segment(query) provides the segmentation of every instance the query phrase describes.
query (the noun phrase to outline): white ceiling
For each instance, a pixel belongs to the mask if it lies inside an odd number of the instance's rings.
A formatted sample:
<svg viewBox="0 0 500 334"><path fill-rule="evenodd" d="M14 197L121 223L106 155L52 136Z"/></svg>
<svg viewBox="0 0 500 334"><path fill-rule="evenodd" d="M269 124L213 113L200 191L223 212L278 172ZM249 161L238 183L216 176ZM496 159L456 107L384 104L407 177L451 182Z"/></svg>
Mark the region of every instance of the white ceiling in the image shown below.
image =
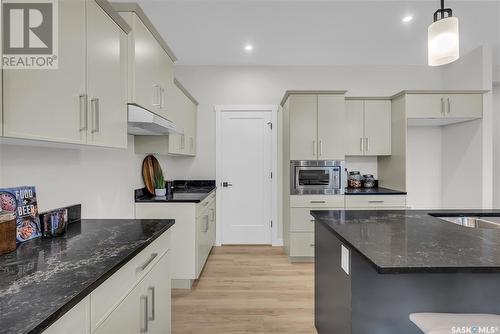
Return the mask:
<svg viewBox="0 0 500 334"><path fill-rule="evenodd" d="M178 57L178 64L191 65L421 65L427 63L427 27L432 21L432 15L439 5L439 1L352 1L209 1L185 1L139 0L141 6ZM460 41L462 55L483 44L500 44L500 0L490 1L446 1L447 7L451 7L460 21ZM405 15L414 15L414 20L407 25L401 21ZM245 43L250 43L255 47L251 53L244 52ZM500 66L500 47L496 47L496 57Z"/></svg>

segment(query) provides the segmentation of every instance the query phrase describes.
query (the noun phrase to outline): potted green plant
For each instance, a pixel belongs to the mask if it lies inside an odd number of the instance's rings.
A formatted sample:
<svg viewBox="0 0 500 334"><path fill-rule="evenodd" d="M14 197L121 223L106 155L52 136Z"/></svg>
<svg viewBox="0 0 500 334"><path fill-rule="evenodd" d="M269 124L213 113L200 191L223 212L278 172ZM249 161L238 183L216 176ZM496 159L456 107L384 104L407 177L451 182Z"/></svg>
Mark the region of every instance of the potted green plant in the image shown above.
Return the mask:
<svg viewBox="0 0 500 334"><path fill-rule="evenodd" d="M154 177L155 191L155 195L159 197L164 196L166 196L166 192L165 181L163 174L160 172Z"/></svg>

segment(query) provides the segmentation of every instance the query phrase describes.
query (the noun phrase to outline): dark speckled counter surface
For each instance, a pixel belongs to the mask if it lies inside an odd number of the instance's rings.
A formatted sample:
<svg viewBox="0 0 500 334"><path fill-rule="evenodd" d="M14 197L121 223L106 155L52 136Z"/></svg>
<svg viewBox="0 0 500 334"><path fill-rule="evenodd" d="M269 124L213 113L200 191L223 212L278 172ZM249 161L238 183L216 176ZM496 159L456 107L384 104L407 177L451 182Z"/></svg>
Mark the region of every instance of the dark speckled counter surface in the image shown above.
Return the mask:
<svg viewBox="0 0 500 334"><path fill-rule="evenodd" d="M41 332L84 298L115 272L174 224L174 220L135 220L118 219L114 220L86 220L70 225L66 234L61 237L49 239L36 239L19 245L15 252L0 256L0 333L37 333Z"/></svg>
<svg viewBox="0 0 500 334"><path fill-rule="evenodd" d="M454 216L464 214L468 216L500 216L500 211L486 211L482 210L466 211L424 211L420 210L382 211L371 210L361 211L310 211L317 223L324 224L343 242L359 253L380 273L430 273L471 272L500 273L500 229L478 229L461 226L429 215Z"/></svg>

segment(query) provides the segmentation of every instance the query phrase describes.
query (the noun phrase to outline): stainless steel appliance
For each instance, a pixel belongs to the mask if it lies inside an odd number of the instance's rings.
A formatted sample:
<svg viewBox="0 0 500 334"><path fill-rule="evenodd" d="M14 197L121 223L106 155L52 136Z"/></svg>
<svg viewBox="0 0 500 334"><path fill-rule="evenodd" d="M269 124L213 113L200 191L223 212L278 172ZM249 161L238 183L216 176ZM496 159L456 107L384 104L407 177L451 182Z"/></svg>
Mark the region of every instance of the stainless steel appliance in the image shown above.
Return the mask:
<svg viewBox="0 0 500 334"><path fill-rule="evenodd" d="M290 192L292 195L301 194L344 194L346 184L345 161L322 161L313 160L311 161L290 161Z"/></svg>

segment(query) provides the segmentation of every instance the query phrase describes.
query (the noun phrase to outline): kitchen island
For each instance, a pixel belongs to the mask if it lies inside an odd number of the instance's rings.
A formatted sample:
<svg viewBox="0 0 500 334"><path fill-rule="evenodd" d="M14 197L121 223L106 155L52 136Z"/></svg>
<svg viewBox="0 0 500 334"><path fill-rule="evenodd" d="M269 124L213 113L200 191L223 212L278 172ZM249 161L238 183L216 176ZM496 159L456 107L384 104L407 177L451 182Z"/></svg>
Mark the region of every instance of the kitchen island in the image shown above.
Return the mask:
<svg viewBox="0 0 500 334"><path fill-rule="evenodd" d="M455 224L439 217L467 216L476 217L500 216L500 211L427 211L413 210L383 211L379 210L351 211L338 210L334 211L310 211L315 220L315 323L318 333L361 334L417 334L422 332L409 319L409 314L420 312L461 313L500 313L500 226L491 225L486 228L473 228Z"/></svg>
<svg viewBox="0 0 500 334"><path fill-rule="evenodd" d="M0 333L12 334L41 333L82 302L89 299L89 294L94 294L97 305L90 311L95 318L92 323L81 325L98 333L98 325L106 326L106 320L114 317L111 308L117 306L130 289L127 285L128 281L144 279L150 269L160 261L162 248L168 249L169 237L166 233L174 223L174 220L130 219L90 219L69 225L65 236L54 238L39 238L20 244L14 252L0 256ZM136 271L136 267L143 264L142 254L149 256L149 247L155 247L155 262L148 260L149 267ZM81 333L86 332L85 328L79 328L79 323L75 320L72 325L72 333ZM135 272L130 280L128 273L124 272L131 264ZM58 327L49 333L62 333L67 332ZM170 280L166 277L167 289L170 293ZM112 279L119 279L120 285L116 284ZM123 287L123 293L117 289ZM80 318L87 318L88 313ZM104 311L106 305L111 306Z"/></svg>

